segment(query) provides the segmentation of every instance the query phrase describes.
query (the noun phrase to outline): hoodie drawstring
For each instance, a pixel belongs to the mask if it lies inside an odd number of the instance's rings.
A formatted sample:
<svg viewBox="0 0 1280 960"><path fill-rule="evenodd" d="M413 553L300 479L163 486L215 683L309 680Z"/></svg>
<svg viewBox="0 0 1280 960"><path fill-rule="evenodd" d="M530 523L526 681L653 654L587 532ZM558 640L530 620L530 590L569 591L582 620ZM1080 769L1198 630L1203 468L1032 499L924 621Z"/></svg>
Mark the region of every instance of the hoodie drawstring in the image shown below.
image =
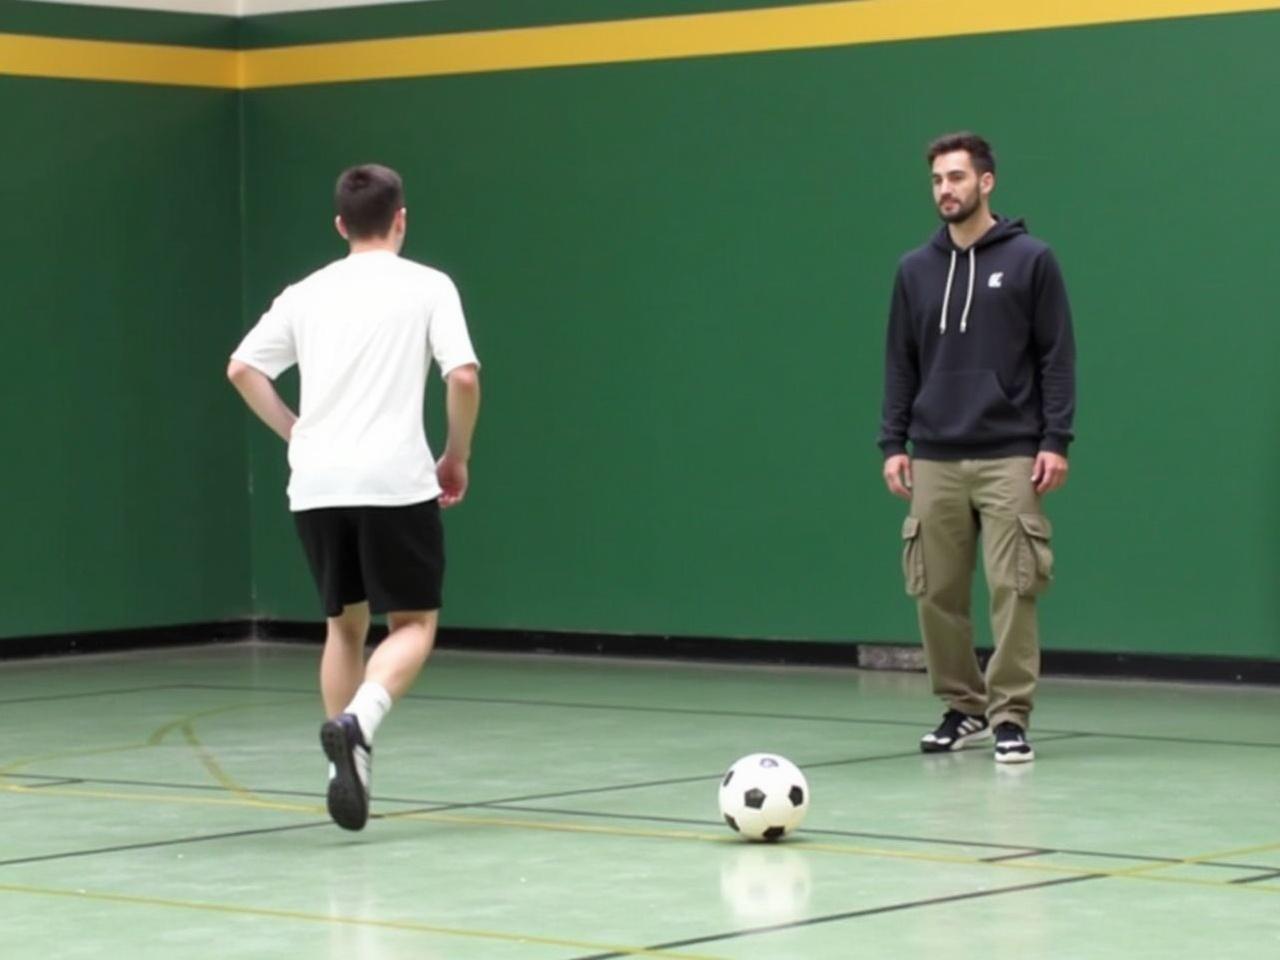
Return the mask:
<svg viewBox="0 0 1280 960"><path fill-rule="evenodd" d="M967 296L961 319L960 332L964 333L967 329L967 318L970 312L974 291L976 267L976 247L969 247L969 272ZM939 330L941 334L945 334L946 330L948 312L957 258L954 248L951 253L950 265L941 312Z"/></svg>
<svg viewBox="0 0 1280 960"><path fill-rule="evenodd" d="M945 334L952 285L956 264L956 252L953 248L951 252L949 273L948 274L941 313L939 330L941 334Z"/></svg>

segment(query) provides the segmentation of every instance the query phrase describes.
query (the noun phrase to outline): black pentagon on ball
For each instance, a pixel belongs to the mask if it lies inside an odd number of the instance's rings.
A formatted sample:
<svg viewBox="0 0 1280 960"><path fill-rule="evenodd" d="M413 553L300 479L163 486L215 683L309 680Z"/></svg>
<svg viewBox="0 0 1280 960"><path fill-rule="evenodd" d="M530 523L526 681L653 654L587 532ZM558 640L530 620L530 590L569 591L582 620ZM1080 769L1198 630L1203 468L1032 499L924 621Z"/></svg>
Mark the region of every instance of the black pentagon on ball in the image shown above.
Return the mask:
<svg viewBox="0 0 1280 960"><path fill-rule="evenodd" d="M786 832L786 828L781 826L775 826L767 829L763 832L762 837L765 841L774 842L782 838Z"/></svg>
<svg viewBox="0 0 1280 960"><path fill-rule="evenodd" d="M804 791L798 784L791 787L788 796L791 804L796 807L803 805L804 801Z"/></svg>
<svg viewBox="0 0 1280 960"><path fill-rule="evenodd" d="M766 799L764 792L758 788L751 788L744 793L744 803L746 807L753 809L762 809Z"/></svg>
<svg viewBox="0 0 1280 960"><path fill-rule="evenodd" d="M734 770L730 769L724 778L722 782L722 786L728 786L734 775Z"/></svg>
<svg viewBox="0 0 1280 960"><path fill-rule="evenodd" d="M736 832L741 832L734 818L728 814L724 814L724 818L727 824Z"/></svg>

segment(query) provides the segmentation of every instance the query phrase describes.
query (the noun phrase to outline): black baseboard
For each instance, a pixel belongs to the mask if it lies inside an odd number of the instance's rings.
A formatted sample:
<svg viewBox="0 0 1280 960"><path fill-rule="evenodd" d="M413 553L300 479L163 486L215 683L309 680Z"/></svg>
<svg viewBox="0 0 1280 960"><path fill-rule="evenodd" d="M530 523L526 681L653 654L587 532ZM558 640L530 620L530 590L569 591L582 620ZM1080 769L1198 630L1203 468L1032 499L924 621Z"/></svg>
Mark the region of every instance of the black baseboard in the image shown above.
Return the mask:
<svg viewBox="0 0 1280 960"><path fill-rule="evenodd" d="M703 661L853 667L866 665L866 649L894 649L906 652L918 649L915 645L872 644L849 642L782 641L654 635L639 636L541 631L499 630L443 627L437 645L443 649L483 650L497 652L543 653ZM1257 684L1280 684L1280 660L1254 658L1111 652L1043 650L1042 675ZM259 621L256 636L274 641L323 641L324 623ZM980 651L983 662L990 651Z"/></svg>
<svg viewBox="0 0 1280 960"><path fill-rule="evenodd" d="M437 640L437 648L522 653L544 653L699 661L842 666L858 666L858 646L852 643L752 640L671 636L646 636L442 627ZM257 637L276 641L323 641L324 624L290 621L263 621L258 624ZM375 628L370 638L376 640L385 635L385 628Z"/></svg>
<svg viewBox="0 0 1280 960"><path fill-rule="evenodd" d="M1253 684L1280 684L1280 660L1235 657L1044 650L1042 654L1042 674L1048 675Z"/></svg>
<svg viewBox="0 0 1280 960"><path fill-rule="evenodd" d="M516 653L539 653L733 663L849 667L866 666L870 650L909 653L917 648L911 645L873 644L850 642L785 641L650 635L646 636L445 627L439 632L439 648ZM323 622L249 620L37 637L0 638L0 659L142 649L166 646L262 640L321 644L325 629ZM1079 651L1042 651L1042 675L1280 685L1280 659ZM376 642L385 636L385 627L375 627L370 638Z"/></svg>
<svg viewBox="0 0 1280 960"><path fill-rule="evenodd" d="M243 620L64 634L5 638L0 637L0 659L11 659L61 655L114 652L181 645L242 642L254 635L254 620Z"/></svg>

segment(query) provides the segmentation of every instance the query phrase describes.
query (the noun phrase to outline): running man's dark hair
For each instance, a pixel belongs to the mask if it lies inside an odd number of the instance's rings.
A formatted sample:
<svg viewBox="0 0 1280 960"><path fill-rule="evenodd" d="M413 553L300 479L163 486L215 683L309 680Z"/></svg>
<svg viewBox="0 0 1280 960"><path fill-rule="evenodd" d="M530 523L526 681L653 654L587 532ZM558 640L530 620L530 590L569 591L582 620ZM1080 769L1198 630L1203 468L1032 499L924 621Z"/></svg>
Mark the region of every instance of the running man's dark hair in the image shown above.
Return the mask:
<svg viewBox="0 0 1280 960"><path fill-rule="evenodd" d="M962 131L955 133L947 134L937 138L929 144L926 155L927 162L930 167L939 155L962 150L970 154L974 168L979 175L986 173L996 173L996 160L990 144L983 138L969 131Z"/></svg>
<svg viewBox="0 0 1280 960"><path fill-rule="evenodd" d="M335 191L335 207L345 226L351 239L366 239L386 236L390 231L397 212L405 206L402 180L397 172L388 167L376 164L364 164L344 170L338 179Z"/></svg>

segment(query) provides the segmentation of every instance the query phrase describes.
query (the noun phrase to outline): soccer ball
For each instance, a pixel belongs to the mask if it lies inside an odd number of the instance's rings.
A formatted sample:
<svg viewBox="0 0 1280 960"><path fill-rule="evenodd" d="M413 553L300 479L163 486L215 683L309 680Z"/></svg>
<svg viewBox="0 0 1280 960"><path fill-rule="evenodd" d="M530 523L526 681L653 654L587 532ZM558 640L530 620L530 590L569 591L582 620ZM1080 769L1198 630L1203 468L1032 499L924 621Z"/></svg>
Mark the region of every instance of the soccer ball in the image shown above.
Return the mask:
<svg viewBox="0 0 1280 960"><path fill-rule="evenodd" d="M737 832L751 840L777 841L797 829L807 813L810 797L806 777L792 762L778 755L760 753L742 757L731 766L721 782L719 790L719 806L726 823Z"/></svg>

